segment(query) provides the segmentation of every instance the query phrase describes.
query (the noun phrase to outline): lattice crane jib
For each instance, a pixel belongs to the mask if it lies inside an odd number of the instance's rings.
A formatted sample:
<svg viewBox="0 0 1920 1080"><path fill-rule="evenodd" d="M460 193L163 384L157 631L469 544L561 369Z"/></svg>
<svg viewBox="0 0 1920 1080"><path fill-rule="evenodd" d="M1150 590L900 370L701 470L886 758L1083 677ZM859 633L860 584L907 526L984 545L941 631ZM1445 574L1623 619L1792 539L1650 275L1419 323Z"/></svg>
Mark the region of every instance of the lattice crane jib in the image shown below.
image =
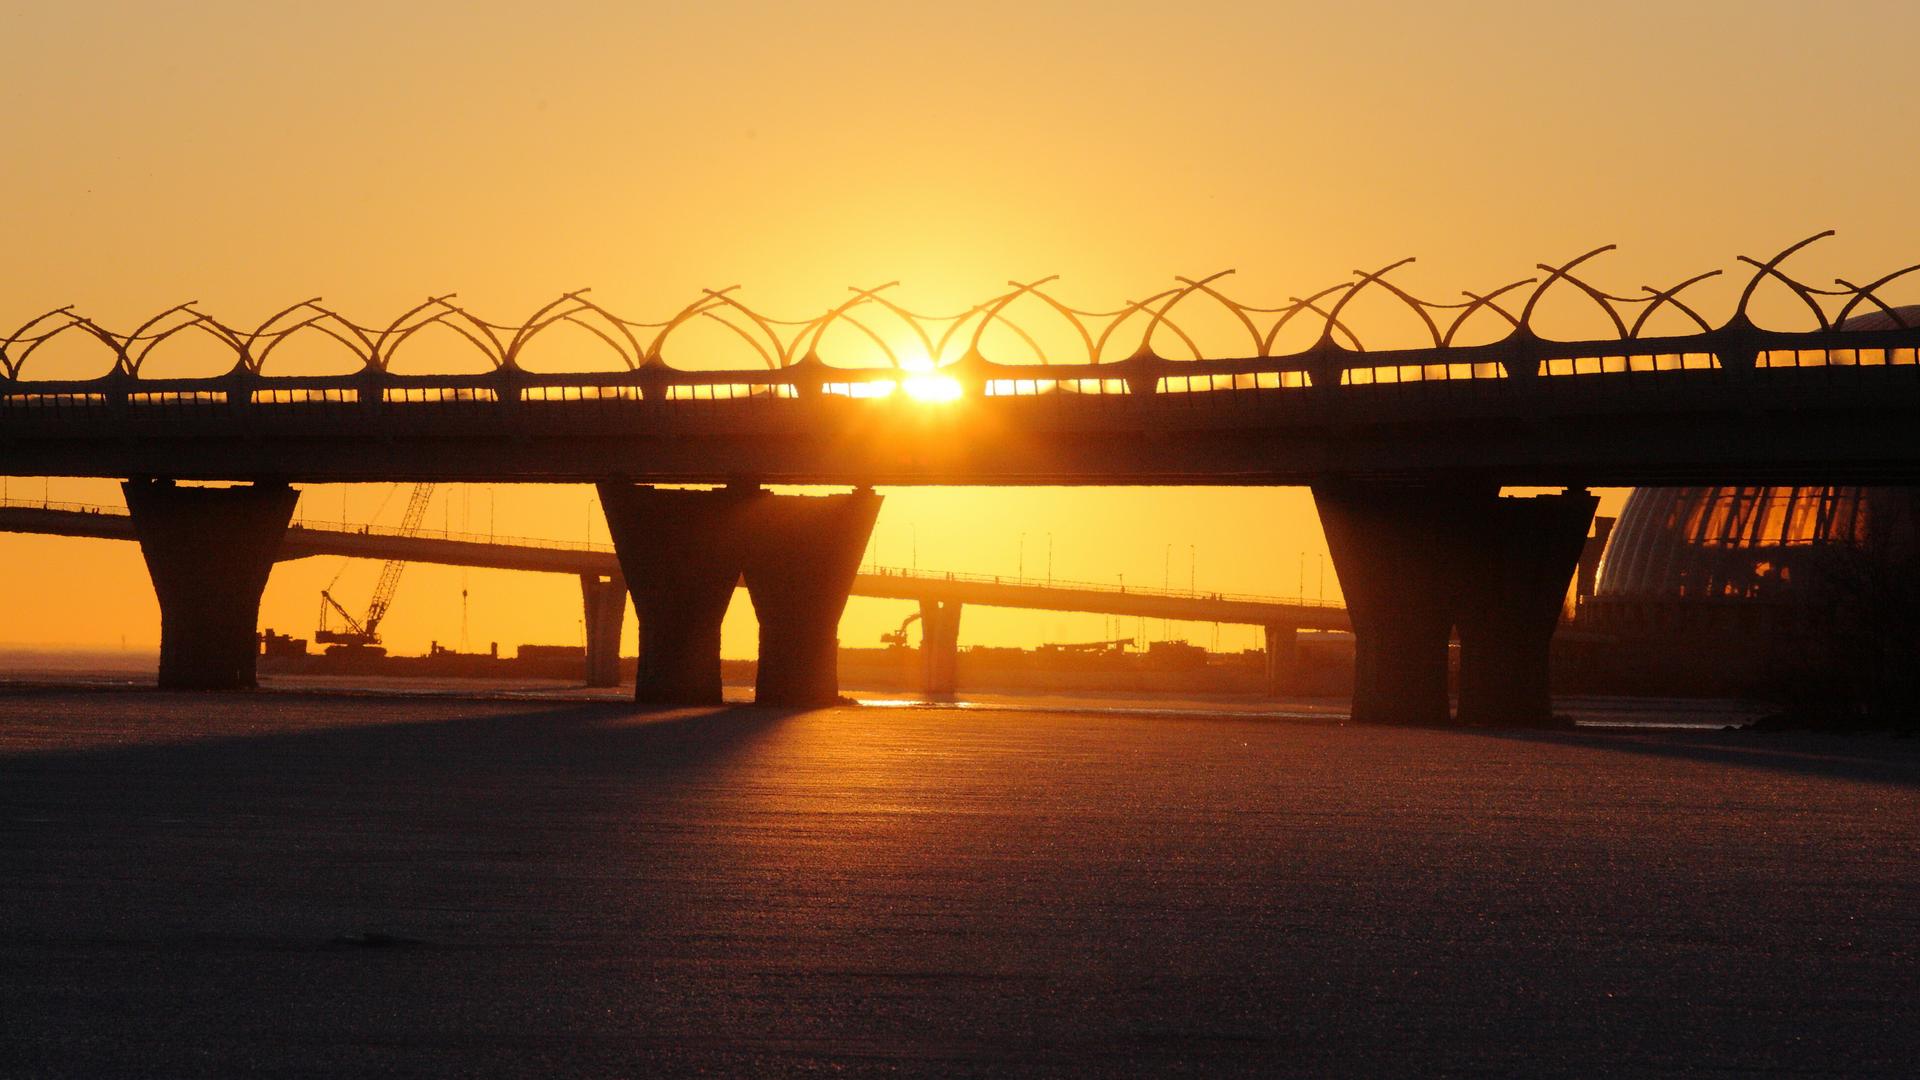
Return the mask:
<svg viewBox="0 0 1920 1080"><path fill-rule="evenodd" d="M320 626L314 639L322 643L355 646L374 646L379 644L379 627L394 598L406 565L405 560L389 559L383 565L371 597L365 619L356 620L328 591L323 589ZM419 531L436 485L432 483L414 484L398 533L400 537L412 537ZM348 627L343 632L328 628L329 612L339 616Z"/></svg>

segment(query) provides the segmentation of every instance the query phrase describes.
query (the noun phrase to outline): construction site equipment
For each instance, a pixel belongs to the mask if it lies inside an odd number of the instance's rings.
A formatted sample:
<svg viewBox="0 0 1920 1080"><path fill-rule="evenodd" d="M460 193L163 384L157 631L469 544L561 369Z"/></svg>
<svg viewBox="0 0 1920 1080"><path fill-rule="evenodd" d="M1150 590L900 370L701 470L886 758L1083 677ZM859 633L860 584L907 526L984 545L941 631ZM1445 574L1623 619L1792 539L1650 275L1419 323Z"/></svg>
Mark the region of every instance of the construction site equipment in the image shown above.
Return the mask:
<svg viewBox="0 0 1920 1080"><path fill-rule="evenodd" d="M314 637L316 643L353 649L376 649L380 647L379 626L392 602L406 564L404 560L390 559L383 564L364 617L358 620L332 596L330 589L322 589L319 625ZM432 482L414 485L398 534L410 538L419 530L435 486ZM331 627L331 616L337 616L345 624L343 630Z"/></svg>
<svg viewBox="0 0 1920 1080"><path fill-rule="evenodd" d="M880 636L881 643L890 647L903 648L907 645L907 630L915 622L921 619L921 613L915 612L906 617L896 632L884 633Z"/></svg>

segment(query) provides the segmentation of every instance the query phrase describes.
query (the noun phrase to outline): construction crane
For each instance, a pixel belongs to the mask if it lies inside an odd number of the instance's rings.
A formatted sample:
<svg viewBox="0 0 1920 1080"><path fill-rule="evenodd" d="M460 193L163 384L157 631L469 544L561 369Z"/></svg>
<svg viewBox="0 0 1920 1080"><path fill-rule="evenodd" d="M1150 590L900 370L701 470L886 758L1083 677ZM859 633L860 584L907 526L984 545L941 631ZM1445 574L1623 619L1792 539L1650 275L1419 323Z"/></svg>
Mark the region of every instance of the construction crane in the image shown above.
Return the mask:
<svg viewBox="0 0 1920 1080"><path fill-rule="evenodd" d="M358 620L334 598L329 588L322 590L319 623L314 639L316 643L339 646L355 650L371 650L380 648L379 626L393 599L406 563L398 559L389 559L383 565L364 618ZM398 534L403 537L411 537L419 530L435 486L429 482L414 485ZM330 625L330 612L346 624L344 629L333 629Z"/></svg>

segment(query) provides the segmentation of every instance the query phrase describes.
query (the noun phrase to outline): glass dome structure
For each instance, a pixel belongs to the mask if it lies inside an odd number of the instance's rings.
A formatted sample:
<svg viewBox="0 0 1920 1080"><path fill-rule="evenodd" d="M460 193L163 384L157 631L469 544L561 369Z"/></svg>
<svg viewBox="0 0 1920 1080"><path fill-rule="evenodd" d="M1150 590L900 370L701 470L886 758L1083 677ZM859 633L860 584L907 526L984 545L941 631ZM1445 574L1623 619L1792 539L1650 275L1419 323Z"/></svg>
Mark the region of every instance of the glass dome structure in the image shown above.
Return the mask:
<svg viewBox="0 0 1920 1080"><path fill-rule="evenodd" d="M1811 562L1835 546L1860 548L1875 540L1912 535L1915 494L1908 489L1839 487L1706 487L1637 489L1630 496L1608 546L1596 589L1597 597L1619 599L1742 599L1789 601L1805 597L1813 576Z"/></svg>

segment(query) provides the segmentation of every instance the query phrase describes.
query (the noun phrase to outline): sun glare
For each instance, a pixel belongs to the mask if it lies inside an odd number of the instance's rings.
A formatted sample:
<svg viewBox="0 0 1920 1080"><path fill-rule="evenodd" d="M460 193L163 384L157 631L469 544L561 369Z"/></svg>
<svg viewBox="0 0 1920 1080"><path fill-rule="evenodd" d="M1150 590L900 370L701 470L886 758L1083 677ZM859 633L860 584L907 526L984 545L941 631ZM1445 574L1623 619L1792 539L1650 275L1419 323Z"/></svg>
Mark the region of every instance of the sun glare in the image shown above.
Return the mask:
<svg viewBox="0 0 1920 1080"><path fill-rule="evenodd" d="M952 377L931 373L920 373L907 376L901 383L903 391L912 399L923 402L950 402L962 396L962 388L958 380Z"/></svg>
<svg viewBox="0 0 1920 1080"><path fill-rule="evenodd" d="M900 381L900 389L910 398L918 402L938 403L951 402L962 396L962 388L958 380L950 376L938 374L937 366L931 358L924 355L907 355L901 359L900 366L906 374Z"/></svg>

